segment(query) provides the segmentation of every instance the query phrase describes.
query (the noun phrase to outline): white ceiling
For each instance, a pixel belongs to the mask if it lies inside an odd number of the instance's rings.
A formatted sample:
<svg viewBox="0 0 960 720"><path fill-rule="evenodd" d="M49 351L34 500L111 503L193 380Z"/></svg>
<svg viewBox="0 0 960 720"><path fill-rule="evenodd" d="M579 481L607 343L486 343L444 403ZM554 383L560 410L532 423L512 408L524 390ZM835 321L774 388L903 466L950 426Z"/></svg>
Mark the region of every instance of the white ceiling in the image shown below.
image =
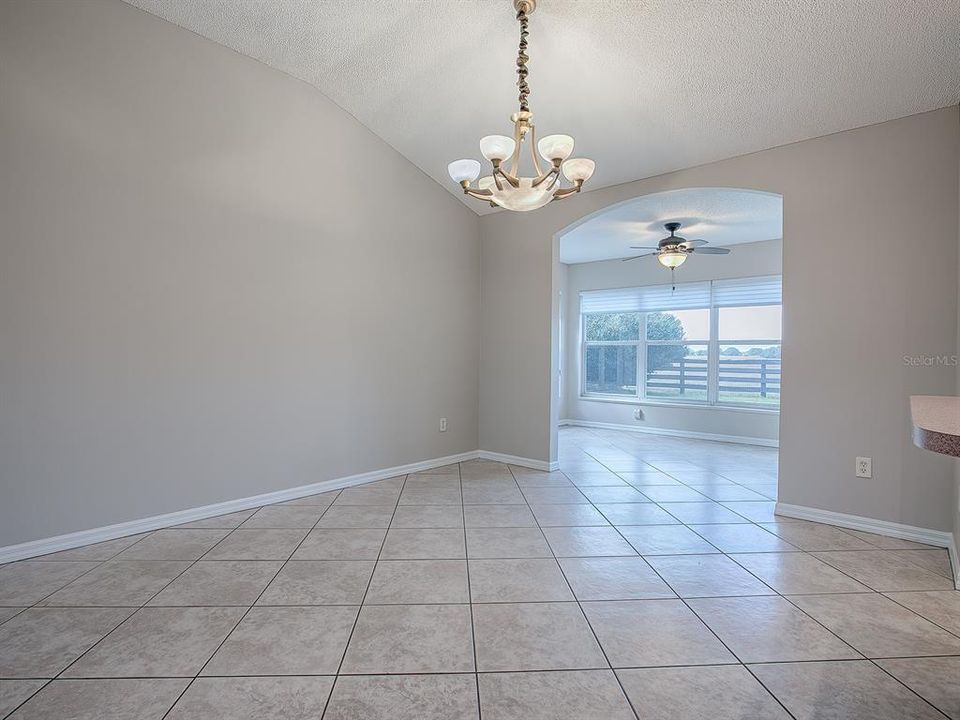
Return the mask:
<svg viewBox="0 0 960 720"><path fill-rule="evenodd" d="M606 209L588 218L560 237L560 261L570 264L629 257L644 252L630 249L631 246L656 246L658 241L669 234L663 227L664 223L674 221L683 223L678 234L688 239L705 239L712 246L725 246L782 238L782 199L780 195L749 190L721 188L697 188L670 191L643 196Z"/></svg>
<svg viewBox="0 0 960 720"><path fill-rule="evenodd" d="M575 154L596 159L597 171L589 187L602 187L945 106L960 103L960 1L950 0L541 0L530 21L530 100L540 134L568 133L578 141ZM463 195L445 174L449 160L479 156L478 139L485 134L510 134L509 115L516 109L515 58L518 32L510 0L126 0L132 4L311 83L452 192ZM490 206L463 198L478 213L491 211Z"/></svg>

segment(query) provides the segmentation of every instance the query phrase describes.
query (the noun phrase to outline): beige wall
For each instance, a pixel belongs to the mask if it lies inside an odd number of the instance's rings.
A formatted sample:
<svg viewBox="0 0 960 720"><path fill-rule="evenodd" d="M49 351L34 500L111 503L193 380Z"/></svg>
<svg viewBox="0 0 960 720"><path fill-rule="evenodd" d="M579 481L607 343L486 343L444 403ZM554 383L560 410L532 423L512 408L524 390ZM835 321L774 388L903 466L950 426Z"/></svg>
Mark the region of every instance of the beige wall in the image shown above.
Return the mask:
<svg viewBox="0 0 960 720"><path fill-rule="evenodd" d="M548 384L556 325L551 313L553 236L581 217L618 202L657 191L688 187L738 187L776 192L784 195L784 380L780 431L781 501L941 530L953 526L953 469L950 460L914 448L909 437L908 395L953 393L958 383L954 367L909 367L903 356L951 354L958 345L958 108L952 107L584 194L528 214L498 213L481 219L486 288L505 288L511 295L508 304L484 295L481 376L481 396L513 391L512 403L481 402L480 432L485 448L543 459L551 457L550 420L558 405ZM874 478L867 480L852 476L856 455L873 457ZM924 250L919 258L910 251L918 242Z"/></svg>
<svg viewBox="0 0 960 720"><path fill-rule="evenodd" d="M590 290L657 285L669 282L670 274L656 262L643 260L626 263L618 260L566 265L565 317L570 319L563 348L565 365L561 418L617 424L642 428L665 429L739 437L776 443L779 435L779 414L775 412L737 409L670 406L622 400L615 401L581 398L579 318L579 293ZM677 282L692 282L717 279L782 274L782 241L774 240L733 246L733 252L727 256L703 255L688 263L677 274ZM639 407L644 416L641 420L634 419L634 410Z"/></svg>
<svg viewBox="0 0 960 720"><path fill-rule="evenodd" d="M308 85L115 0L95 2L0 2L0 546L476 449L481 263L478 219L456 199ZM439 417L449 418L449 432L438 433Z"/></svg>

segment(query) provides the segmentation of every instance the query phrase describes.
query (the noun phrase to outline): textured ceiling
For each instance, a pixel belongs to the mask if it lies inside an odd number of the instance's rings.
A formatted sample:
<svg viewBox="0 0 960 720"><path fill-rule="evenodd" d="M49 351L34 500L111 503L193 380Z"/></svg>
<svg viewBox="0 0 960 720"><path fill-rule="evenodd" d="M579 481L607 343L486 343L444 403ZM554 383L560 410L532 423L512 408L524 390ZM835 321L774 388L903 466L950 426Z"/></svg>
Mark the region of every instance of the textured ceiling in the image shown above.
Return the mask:
<svg viewBox="0 0 960 720"><path fill-rule="evenodd" d="M589 187L602 187L945 106L960 103L960 0L929 0L541 0L530 21L530 98L539 134L568 133L577 140L576 154L596 159L597 171ZM364 0L126 0L136 6L311 83L452 192L462 195L445 173L449 160L479 156L478 139L485 134L510 134L509 115L516 109L515 58L518 33L510 0ZM463 199L481 214L490 206Z"/></svg>
<svg viewBox="0 0 960 720"><path fill-rule="evenodd" d="M669 233L663 229L664 223L674 221L683 223L678 234L689 239L705 239L712 246L726 246L782 238L782 197L776 194L737 189L717 188L697 188L671 191L643 196L617 205L588 218L560 237L560 260L569 264L628 257L641 254L629 246L654 246Z"/></svg>

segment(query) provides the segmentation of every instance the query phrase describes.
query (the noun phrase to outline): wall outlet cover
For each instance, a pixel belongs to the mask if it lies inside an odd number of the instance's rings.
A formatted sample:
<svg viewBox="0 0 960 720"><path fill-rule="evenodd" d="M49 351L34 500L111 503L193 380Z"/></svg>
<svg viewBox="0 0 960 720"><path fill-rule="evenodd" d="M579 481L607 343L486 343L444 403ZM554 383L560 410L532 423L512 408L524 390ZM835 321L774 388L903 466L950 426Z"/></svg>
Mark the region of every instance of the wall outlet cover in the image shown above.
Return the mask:
<svg viewBox="0 0 960 720"><path fill-rule="evenodd" d="M855 471L856 477L865 478L872 478L872 458L866 457L856 457Z"/></svg>

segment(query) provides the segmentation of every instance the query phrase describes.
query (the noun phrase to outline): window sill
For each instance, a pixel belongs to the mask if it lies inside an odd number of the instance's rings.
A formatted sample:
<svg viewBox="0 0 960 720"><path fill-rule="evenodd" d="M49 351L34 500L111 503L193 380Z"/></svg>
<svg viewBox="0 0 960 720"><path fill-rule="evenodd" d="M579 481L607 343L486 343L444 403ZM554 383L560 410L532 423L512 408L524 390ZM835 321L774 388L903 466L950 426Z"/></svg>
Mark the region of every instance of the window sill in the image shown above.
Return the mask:
<svg viewBox="0 0 960 720"><path fill-rule="evenodd" d="M767 415L779 415L780 409L718 404L714 405L682 402L670 402L650 400L642 400L635 398L623 398L592 395L580 395L577 399L581 401L640 406L671 408L679 408L711 411L715 410L739 412Z"/></svg>

